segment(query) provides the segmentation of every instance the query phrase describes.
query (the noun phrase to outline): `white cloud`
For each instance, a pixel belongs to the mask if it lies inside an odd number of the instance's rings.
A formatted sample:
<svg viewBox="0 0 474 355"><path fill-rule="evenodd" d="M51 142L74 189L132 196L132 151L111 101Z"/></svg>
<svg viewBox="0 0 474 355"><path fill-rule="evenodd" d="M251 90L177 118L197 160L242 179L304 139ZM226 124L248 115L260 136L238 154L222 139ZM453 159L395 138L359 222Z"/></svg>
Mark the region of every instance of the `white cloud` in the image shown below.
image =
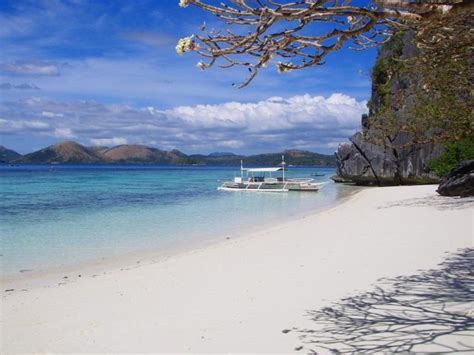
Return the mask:
<svg viewBox="0 0 474 355"><path fill-rule="evenodd" d="M222 147L232 148L236 149L237 148L242 148L240 147L244 146L244 142L237 140L228 140L220 142L217 144Z"/></svg>
<svg viewBox="0 0 474 355"><path fill-rule="evenodd" d="M73 133L71 129L67 128L56 128L53 133L53 136L59 138L64 138L69 139L77 137L73 134Z"/></svg>
<svg viewBox="0 0 474 355"><path fill-rule="evenodd" d="M336 93L327 98L320 96L301 95L288 98L275 97L255 103L244 103L232 102L215 105L182 106L174 108L165 112L169 116L181 119L190 124L196 126L210 128L216 128L243 129L248 132L259 132L271 130L284 130L306 125L323 129L329 127L336 129L358 127L360 120L360 115L366 111L366 102L356 100L346 95Z"/></svg>
<svg viewBox="0 0 474 355"><path fill-rule="evenodd" d="M51 118L56 117L62 117L65 116L61 113L55 113L47 111L43 111L41 114L42 116Z"/></svg>
<svg viewBox="0 0 474 355"><path fill-rule="evenodd" d="M37 120L14 120L0 119L0 133L5 133L9 134L12 133L16 133L28 131L46 131L51 128L48 123Z"/></svg>
<svg viewBox="0 0 474 355"><path fill-rule="evenodd" d="M127 144L127 139L123 137L114 137L112 138L102 138L90 139L90 143L93 145L98 146L113 146L118 145Z"/></svg>
<svg viewBox="0 0 474 355"><path fill-rule="evenodd" d="M3 26L0 26L0 37L4 38L13 35L22 35L31 31L34 26L33 21L29 18L19 16L15 16L4 14L0 14L0 22Z"/></svg>
<svg viewBox="0 0 474 355"><path fill-rule="evenodd" d="M12 63L6 63L0 64L0 71L13 74L31 75L48 76L56 76L60 75L59 64L54 63L50 62L32 61L17 61Z"/></svg>
<svg viewBox="0 0 474 355"><path fill-rule="evenodd" d="M332 153L339 143L343 142L360 127L360 115L366 112L366 102L341 94L333 94L328 97L305 95L286 97L275 97L256 102L230 102L212 105L181 106L165 110L160 110L153 107L136 108L125 105L106 105L91 101L53 101L36 97L25 100L0 104L0 117L8 117L8 120L0 120L0 132L7 134L22 134L27 131L34 135L38 132L37 137L45 136L74 139L86 144L110 146L129 143L139 143L150 144L163 149L179 149L188 153L203 153L217 151L226 148L237 152L250 153L276 151L286 149L304 149L319 152ZM37 117L44 117L48 122L40 121Z"/></svg>
<svg viewBox="0 0 474 355"><path fill-rule="evenodd" d="M17 84L12 84L8 82L4 83L1 83L0 85L0 89L3 90L40 90L40 88L34 84L25 83Z"/></svg>
<svg viewBox="0 0 474 355"><path fill-rule="evenodd" d="M50 127L49 124L41 121L36 120L34 121L25 121L21 122L23 127L27 128L36 129L46 129Z"/></svg>
<svg viewBox="0 0 474 355"><path fill-rule="evenodd" d="M162 33L148 32L127 32L122 35L123 38L130 41L142 43L151 46L161 46L168 43L173 42L173 37L169 36Z"/></svg>

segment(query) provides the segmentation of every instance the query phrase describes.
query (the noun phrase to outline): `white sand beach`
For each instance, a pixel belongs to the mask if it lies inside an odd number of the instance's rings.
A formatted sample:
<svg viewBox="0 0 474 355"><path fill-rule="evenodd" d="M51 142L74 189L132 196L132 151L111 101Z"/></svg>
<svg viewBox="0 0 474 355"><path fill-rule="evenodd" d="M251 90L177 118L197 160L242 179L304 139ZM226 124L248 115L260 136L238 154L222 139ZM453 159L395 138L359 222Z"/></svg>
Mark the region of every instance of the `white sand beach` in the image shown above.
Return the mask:
<svg viewBox="0 0 474 355"><path fill-rule="evenodd" d="M434 268L450 252L473 246L473 229L474 217L473 200L438 197L435 191L436 186L420 186L375 188L365 189L334 208L241 237L222 238L222 243L153 263L142 262L134 267L93 276L86 272L67 273L68 279L61 278L48 286L22 286L18 290L14 284L2 285L1 330L1 353L36 352L95 352L261 352L278 353L310 350L314 344L305 343L296 329L310 329L315 325L306 312L320 309L340 300L372 289L379 279L414 274L420 270ZM4 292L7 287L15 291Z"/></svg>

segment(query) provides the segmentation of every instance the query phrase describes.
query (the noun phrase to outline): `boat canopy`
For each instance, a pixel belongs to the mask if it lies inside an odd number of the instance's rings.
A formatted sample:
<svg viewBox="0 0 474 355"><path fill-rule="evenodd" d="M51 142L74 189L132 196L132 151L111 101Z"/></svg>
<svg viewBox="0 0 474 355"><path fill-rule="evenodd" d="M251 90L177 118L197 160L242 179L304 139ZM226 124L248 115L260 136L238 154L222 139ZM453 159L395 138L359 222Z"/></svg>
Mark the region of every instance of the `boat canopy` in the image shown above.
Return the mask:
<svg viewBox="0 0 474 355"><path fill-rule="evenodd" d="M273 172L282 171L283 169L283 167L272 167L268 168L245 168L242 170L249 172Z"/></svg>

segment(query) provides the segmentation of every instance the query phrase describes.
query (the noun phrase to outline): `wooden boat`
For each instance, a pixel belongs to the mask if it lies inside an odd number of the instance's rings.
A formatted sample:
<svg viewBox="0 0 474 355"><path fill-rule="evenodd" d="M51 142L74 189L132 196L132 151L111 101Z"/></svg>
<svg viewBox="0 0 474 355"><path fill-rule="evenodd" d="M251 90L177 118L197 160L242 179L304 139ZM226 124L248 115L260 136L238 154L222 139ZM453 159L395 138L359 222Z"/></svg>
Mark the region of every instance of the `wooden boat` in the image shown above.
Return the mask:
<svg viewBox="0 0 474 355"><path fill-rule="evenodd" d="M284 156L282 156L282 162L280 167L248 168L243 168L243 161L241 161L240 176L236 176L233 181L226 181L217 189L221 191L237 191L260 192L278 192L301 191L310 191L315 192L320 190L326 183L316 183L312 178L286 178L285 175L286 168L285 167ZM274 176L278 174L280 171L282 176Z"/></svg>

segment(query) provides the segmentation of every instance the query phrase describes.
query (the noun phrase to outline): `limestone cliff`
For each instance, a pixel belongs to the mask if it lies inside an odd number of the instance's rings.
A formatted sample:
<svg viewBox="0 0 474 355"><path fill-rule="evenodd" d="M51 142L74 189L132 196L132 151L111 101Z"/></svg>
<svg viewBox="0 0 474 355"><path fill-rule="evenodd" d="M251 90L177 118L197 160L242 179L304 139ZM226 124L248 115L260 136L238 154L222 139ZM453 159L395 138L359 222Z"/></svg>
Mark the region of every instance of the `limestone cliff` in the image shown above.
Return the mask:
<svg viewBox="0 0 474 355"><path fill-rule="evenodd" d="M341 145L336 152L337 174L341 180L349 180L358 184L390 185L438 183L440 178L430 171L430 162L443 152L442 140L436 138L449 135L456 135L461 128L469 124L469 119L464 119L465 113L460 111L453 113L463 118L460 121L449 117L451 113L444 108L453 106L449 100L458 100L462 96L450 88L453 93L437 95L434 89L430 92L425 82L436 82L435 85L443 85L443 74L450 81L456 83L457 75L460 79L459 86L461 90L468 90L469 85L463 82L463 71L470 67L462 61L445 56L437 69L427 68L426 62L414 43L414 35L410 32L404 32L396 35L380 49L372 74L372 91L369 103L369 115L363 115L361 122L362 129L350 138L350 143ZM439 78L431 78L439 74ZM425 80L428 75L430 80Z"/></svg>
<svg viewBox="0 0 474 355"><path fill-rule="evenodd" d="M443 154L444 147L457 146L454 155L443 160L457 160L461 159L460 148L469 144L474 136L474 104L472 88L474 84L474 48L472 44L472 29L474 25L474 14L472 6L465 6L462 11L447 12L426 22L417 29L407 30L394 34L387 43L381 47L372 72L372 91L369 103L369 115L362 116L362 129L350 139L351 143L340 146L336 153L337 169L340 180L348 180L361 184L389 185L435 183L440 180L430 169L430 165L442 176L442 169L436 168L436 158L442 154L446 158L446 154L450 153L448 149ZM473 159L469 153L463 159Z"/></svg>

